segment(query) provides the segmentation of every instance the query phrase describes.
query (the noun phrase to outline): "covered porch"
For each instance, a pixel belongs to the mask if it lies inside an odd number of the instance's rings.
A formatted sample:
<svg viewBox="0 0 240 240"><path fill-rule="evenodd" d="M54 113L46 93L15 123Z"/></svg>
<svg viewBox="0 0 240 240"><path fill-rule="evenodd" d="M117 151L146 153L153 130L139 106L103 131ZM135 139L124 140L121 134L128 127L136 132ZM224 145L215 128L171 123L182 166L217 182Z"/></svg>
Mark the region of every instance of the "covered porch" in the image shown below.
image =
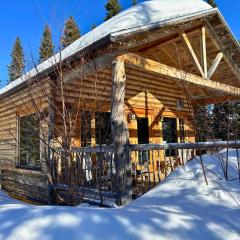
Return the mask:
<svg viewBox="0 0 240 240"><path fill-rule="evenodd" d="M209 27L201 26L191 31L181 32L172 38L151 47L114 56L102 57L93 60L97 67L97 73L98 79L107 85L98 96L101 100L101 93L107 94L105 88L110 95L103 108L109 113L106 122L107 127L97 132L108 137L108 141L99 141L96 132L99 119L94 118L95 139L91 143L92 147L73 147L67 156L61 148L53 150L52 157L54 168L53 174L54 178L53 190L59 193L58 200L68 202L76 202L86 199L95 199L102 204L110 199L116 201L120 205L124 204L149 190L165 178L176 166L182 166L197 155L201 157L207 151L213 152L217 149L233 147L238 149L239 141L195 143L196 131L194 124L194 109L200 106L237 100L240 94L238 69L234 65L227 52L223 51L216 39L211 37L213 33ZM184 55L181 59L182 63L174 63L174 53L168 48L179 43ZM164 54L160 55L156 48L160 48ZM112 61L112 70L106 67ZM200 46L200 52L196 47L197 42ZM203 174L205 177L204 168L204 163L202 163ZM71 77L65 77L71 82ZM70 163L65 159L70 157ZM112 77L111 86L109 81Z"/></svg>

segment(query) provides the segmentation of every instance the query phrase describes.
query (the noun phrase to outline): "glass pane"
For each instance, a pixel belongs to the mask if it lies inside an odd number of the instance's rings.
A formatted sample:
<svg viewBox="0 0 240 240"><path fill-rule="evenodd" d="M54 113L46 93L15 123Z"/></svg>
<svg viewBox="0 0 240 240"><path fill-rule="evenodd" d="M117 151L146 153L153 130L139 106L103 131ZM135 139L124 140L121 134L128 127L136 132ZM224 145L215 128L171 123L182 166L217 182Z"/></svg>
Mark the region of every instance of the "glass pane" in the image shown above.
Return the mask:
<svg viewBox="0 0 240 240"><path fill-rule="evenodd" d="M91 146L91 112L87 111L82 111L81 114L81 146L84 147Z"/></svg>
<svg viewBox="0 0 240 240"><path fill-rule="evenodd" d="M163 141L165 141L167 143L177 143L177 123L175 118L163 118L163 123L162 127L163 135ZM175 151L171 151L167 150L166 149L165 154L168 158L170 156L174 156L176 155Z"/></svg>
<svg viewBox="0 0 240 240"><path fill-rule="evenodd" d="M112 144L111 124L111 113L109 112L96 112L95 116L96 126L96 132L95 130L96 136L96 144L103 144L107 145Z"/></svg>
<svg viewBox="0 0 240 240"><path fill-rule="evenodd" d="M36 115L32 113L32 115L25 116L20 118L20 148L20 166L25 166L31 168L40 168L40 149L39 128L39 121Z"/></svg>

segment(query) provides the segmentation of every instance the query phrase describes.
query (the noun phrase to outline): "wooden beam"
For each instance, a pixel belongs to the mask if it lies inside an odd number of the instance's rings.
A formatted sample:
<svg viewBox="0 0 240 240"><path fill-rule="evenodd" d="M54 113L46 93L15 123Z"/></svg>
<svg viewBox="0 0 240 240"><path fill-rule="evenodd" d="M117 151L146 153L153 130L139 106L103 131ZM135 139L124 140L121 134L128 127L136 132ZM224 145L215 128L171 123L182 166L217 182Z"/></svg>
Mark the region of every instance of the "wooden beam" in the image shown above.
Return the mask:
<svg viewBox="0 0 240 240"><path fill-rule="evenodd" d="M231 95L240 96L240 88L225 84L214 81L210 81L199 76L192 74L186 72L157 62L137 55L132 53L129 53L118 57L118 59L120 59L126 63L130 64L143 69L156 73L169 78L172 78L178 81L181 81L181 83L188 83L201 87L206 88L217 91L227 94Z"/></svg>
<svg viewBox="0 0 240 240"><path fill-rule="evenodd" d="M201 49L202 61L202 65L204 72L204 77L207 78L208 67L207 66L207 60L206 45L206 31L205 27L202 27L201 32Z"/></svg>
<svg viewBox="0 0 240 240"><path fill-rule="evenodd" d="M218 53L211 66L208 71L207 76L208 79L211 79L212 76L216 70L223 57L223 53L221 52L219 53Z"/></svg>
<svg viewBox="0 0 240 240"><path fill-rule="evenodd" d="M226 50L218 36L214 29L213 29L211 25L207 20L206 23L206 31L211 40L217 49L223 53L223 57L225 61L228 65L230 69L231 69L233 73L237 78L239 81L240 79L240 71L238 66L234 62L231 58L228 51Z"/></svg>
<svg viewBox="0 0 240 240"><path fill-rule="evenodd" d="M189 52L192 58L193 62L196 66L198 69L200 73L203 78L205 77L205 75L199 62L194 50L193 49L191 44L186 34L186 32L185 34L184 32L180 34L182 40Z"/></svg>
<svg viewBox="0 0 240 240"><path fill-rule="evenodd" d="M125 65L123 61L116 60L113 63L112 89L111 112L111 126L113 139L114 149L114 158L116 170L116 204L121 205L126 204L132 200L131 175L131 161L129 155L129 146L128 148L129 140L129 132L124 110L125 106L124 102L125 98L126 77L125 70Z"/></svg>

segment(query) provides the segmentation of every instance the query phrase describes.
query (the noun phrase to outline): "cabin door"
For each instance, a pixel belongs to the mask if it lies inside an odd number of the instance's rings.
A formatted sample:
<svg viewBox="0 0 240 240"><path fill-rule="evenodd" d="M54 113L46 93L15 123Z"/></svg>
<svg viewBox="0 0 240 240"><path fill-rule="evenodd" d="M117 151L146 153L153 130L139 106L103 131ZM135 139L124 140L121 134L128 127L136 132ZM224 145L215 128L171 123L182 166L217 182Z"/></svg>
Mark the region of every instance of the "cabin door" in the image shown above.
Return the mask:
<svg viewBox="0 0 240 240"><path fill-rule="evenodd" d="M178 142L177 135L177 119L175 118L170 118L164 117L163 120L162 128L163 138L163 142L166 143L176 143ZM166 156L175 156L175 152L173 151L169 152L169 150L166 150Z"/></svg>
<svg viewBox="0 0 240 240"><path fill-rule="evenodd" d="M138 118L137 121L137 128L138 140L138 144L149 144L149 133L148 118Z"/></svg>
<svg viewBox="0 0 240 240"><path fill-rule="evenodd" d="M137 118L137 128L138 140L138 144L149 144L149 129L148 118ZM149 158L148 153L147 151L139 151L138 155L139 157L139 163L141 166L145 165L149 162Z"/></svg>

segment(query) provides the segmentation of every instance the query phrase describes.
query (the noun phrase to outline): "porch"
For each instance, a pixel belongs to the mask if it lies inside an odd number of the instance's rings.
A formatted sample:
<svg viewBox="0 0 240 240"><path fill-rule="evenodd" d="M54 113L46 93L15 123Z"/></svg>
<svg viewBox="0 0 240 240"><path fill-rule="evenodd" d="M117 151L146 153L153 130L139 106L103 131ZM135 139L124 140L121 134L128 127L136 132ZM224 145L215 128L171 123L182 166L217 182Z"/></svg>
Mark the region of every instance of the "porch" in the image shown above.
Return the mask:
<svg viewBox="0 0 240 240"><path fill-rule="evenodd" d="M126 170L126 166L121 169L116 170L118 166L115 156L113 146L77 148L72 149L66 156L66 152L62 149L55 149L51 152L54 165L52 174L53 178L52 192L54 196L53 201L57 203L64 204L76 205L83 202L89 202L104 206L111 206L112 203L125 204L142 195L154 187L168 176L176 167L183 166L189 161L197 157L202 168L202 172L203 180L208 184L205 171L207 171L202 160L202 155L206 153L211 155L224 148L232 148L237 150L240 145L240 141L219 141L215 142L181 143L157 144L141 144L135 145L131 144L127 146L129 153L128 158L131 163L131 167ZM68 164L70 158L70 167Z"/></svg>
<svg viewBox="0 0 240 240"><path fill-rule="evenodd" d="M65 74L64 79L69 85L65 88L70 92L66 99L69 103L70 112L81 108L83 112L89 109L90 104L95 117L91 116L88 125L84 119L79 120L84 123L82 127L90 130L93 135L86 141L87 132L81 136L80 147L69 144L67 148L52 148L51 164L53 165L53 191L60 202L75 203L84 199L97 199L101 204L111 199L119 205L127 203L152 188L178 166L182 166L196 156L200 156L207 151L213 151L219 148L238 147L239 142L207 142L195 143L196 133L196 127L194 123L194 109L202 105L215 104L239 99L240 93L238 72L228 54L222 47L209 25L204 26L200 25L184 32L178 32L150 46L139 46L138 50L120 54L99 56L89 61L87 68L84 64L75 74ZM182 50L183 56L178 64L174 59L174 54L178 49ZM83 88L90 85L94 86L91 97ZM230 80L228 85L222 76L222 72L227 72ZM100 121L99 114L108 114L108 118ZM170 128L170 136L164 135L164 128ZM76 75L81 72L82 76L81 81L76 80ZM174 51L169 49L174 45L180 45ZM164 53L161 57L157 56L160 48ZM95 75L92 70L88 71L88 66L94 66ZM100 122L104 122L107 127L101 129ZM76 105L81 101L85 102L80 106ZM90 143L91 147L86 147L86 142ZM204 163L201 162L204 176ZM77 93L78 89L81 95L81 100ZM198 43L201 47L199 52ZM59 104L61 99L57 98ZM112 69L108 68L112 64ZM94 124L90 121L94 119ZM206 44L208 39L208 48Z"/></svg>

